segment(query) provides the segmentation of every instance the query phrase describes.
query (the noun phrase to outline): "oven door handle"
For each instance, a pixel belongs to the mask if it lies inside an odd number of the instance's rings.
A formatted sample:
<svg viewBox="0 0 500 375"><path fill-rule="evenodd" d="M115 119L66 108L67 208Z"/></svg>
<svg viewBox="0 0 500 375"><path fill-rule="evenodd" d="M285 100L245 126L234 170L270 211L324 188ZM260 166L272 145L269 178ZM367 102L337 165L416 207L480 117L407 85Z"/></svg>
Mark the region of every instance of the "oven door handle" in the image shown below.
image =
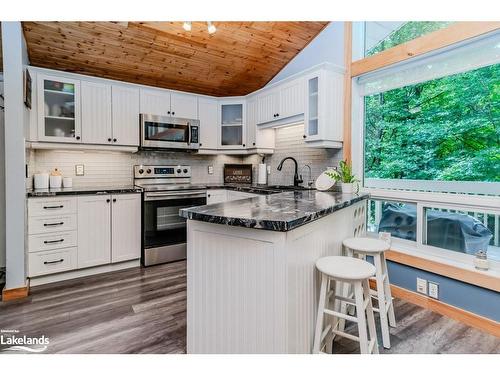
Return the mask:
<svg viewBox="0 0 500 375"><path fill-rule="evenodd" d="M206 197L206 192L204 191L191 191L187 192L149 192L145 193L145 200L149 200L155 199L153 200L163 199L167 199L190 198L202 198Z"/></svg>

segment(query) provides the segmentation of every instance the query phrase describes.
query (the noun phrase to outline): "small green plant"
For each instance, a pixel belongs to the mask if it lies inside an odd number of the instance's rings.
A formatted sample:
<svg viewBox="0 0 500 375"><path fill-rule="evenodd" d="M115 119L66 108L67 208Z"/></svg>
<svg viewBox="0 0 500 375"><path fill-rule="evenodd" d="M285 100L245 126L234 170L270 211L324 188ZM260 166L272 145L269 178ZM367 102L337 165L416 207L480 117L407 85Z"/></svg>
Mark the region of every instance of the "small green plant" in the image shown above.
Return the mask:
<svg viewBox="0 0 500 375"><path fill-rule="evenodd" d="M334 171L326 171L325 174L337 182L346 183L354 183L359 181L360 180L356 179L352 172L352 166L345 161L343 159L339 164L338 170Z"/></svg>

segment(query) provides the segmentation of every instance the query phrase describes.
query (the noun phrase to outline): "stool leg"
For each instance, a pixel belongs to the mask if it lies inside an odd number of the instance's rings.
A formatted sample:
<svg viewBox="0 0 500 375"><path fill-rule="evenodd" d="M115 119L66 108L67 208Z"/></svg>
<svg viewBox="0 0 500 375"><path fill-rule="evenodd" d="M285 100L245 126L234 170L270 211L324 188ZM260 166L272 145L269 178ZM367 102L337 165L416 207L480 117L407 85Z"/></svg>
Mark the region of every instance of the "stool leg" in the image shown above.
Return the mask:
<svg viewBox="0 0 500 375"><path fill-rule="evenodd" d="M375 341L373 349L373 353L377 354L379 353L377 335L375 325L374 315L373 311L372 302L368 280L363 280L363 287L364 299L369 301L367 305L366 312L368 325L368 329L370 337L370 341L373 340Z"/></svg>
<svg viewBox="0 0 500 375"><path fill-rule="evenodd" d="M349 298L354 298L354 290L353 285L349 283L345 283L345 287L344 291L343 296ZM354 305L350 305L343 302L342 308L341 312L345 314L354 315L355 313L355 307ZM357 257L353 250L349 248L346 248L346 252L347 256L352 257ZM344 331L345 327L345 320L342 320L342 331Z"/></svg>
<svg viewBox="0 0 500 375"><path fill-rule="evenodd" d="M379 316L381 325L382 337L383 346L388 349L390 348L390 340L388 318L386 307L385 284L384 286L383 273L384 275L383 268L381 258L381 254L379 253L373 255L375 265L376 269L376 276L377 294L378 300Z"/></svg>
<svg viewBox="0 0 500 375"><path fill-rule="evenodd" d="M333 353L333 343L334 335L332 330L337 329L336 326L338 322L339 318L335 316L328 315L328 323L331 327L331 329L325 337L326 345L325 351L328 353ZM335 297L336 293L336 281L330 278L328 280L327 292L332 291L332 295L326 302L326 306L331 310L336 311L336 301Z"/></svg>
<svg viewBox="0 0 500 375"><path fill-rule="evenodd" d="M368 340L366 319L365 314L363 293L363 289L361 281L356 281L354 284L354 293L356 304L356 308L359 338L360 342L360 350L361 354L368 354L369 344Z"/></svg>
<svg viewBox="0 0 500 375"><path fill-rule="evenodd" d="M388 311L389 325L392 327L396 327L396 322L393 304L392 295L391 291L387 265L384 252L381 255L381 259L383 270L385 277L384 284L384 288L386 299L389 304Z"/></svg>
<svg viewBox="0 0 500 375"><path fill-rule="evenodd" d="M315 333L313 347L313 353L317 354L320 350L321 342L321 336L323 328L323 323L325 302L327 290L327 283L328 279L326 275L322 274L321 285L317 312L317 316Z"/></svg>

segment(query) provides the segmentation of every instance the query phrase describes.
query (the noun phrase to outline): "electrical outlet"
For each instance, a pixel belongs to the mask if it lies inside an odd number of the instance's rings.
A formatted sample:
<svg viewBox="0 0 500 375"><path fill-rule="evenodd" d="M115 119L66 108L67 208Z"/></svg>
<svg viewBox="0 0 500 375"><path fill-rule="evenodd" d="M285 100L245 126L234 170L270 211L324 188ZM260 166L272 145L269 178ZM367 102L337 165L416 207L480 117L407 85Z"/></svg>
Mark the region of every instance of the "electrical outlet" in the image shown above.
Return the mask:
<svg viewBox="0 0 500 375"><path fill-rule="evenodd" d="M75 165L75 175L78 176L84 176L84 165L82 164L78 164L80 165Z"/></svg>
<svg viewBox="0 0 500 375"><path fill-rule="evenodd" d="M428 295L427 294L427 280L419 278L417 278L417 292Z"/></svg>
<svg viewBox="0 0 500 375"><path fill-rule="evenodd" d="M208 174L213 174L214 172L213 166L211 165L209 165L208 168Z"/></svg>
<svg viewBox="0 0 500 375"><path fill-rule="evenodd" d="M439 284L429 281L428 286L428 294L431 298L438 299L439 299Z"/></svg>

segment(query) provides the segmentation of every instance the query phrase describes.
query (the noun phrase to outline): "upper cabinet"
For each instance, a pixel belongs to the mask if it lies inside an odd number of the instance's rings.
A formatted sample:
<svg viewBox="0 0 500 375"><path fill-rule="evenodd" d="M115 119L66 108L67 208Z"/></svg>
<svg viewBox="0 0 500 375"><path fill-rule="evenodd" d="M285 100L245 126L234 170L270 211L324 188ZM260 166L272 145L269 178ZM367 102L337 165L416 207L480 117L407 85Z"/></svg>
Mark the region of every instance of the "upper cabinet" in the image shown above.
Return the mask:
<svg viewBox="0 0 500 375"><path fill-rule="evenodd" d="M304 85L304 81L301 77L292 81L281 84L279 84L275 87L257 94L258 109L257 122L258 124L262 124L285 119L295 116L303 114L305 105L304 101L306 93Z"/></svg>
<svg viewBox="0 0 500 375"><path fill-rule="evenodd" d="M165 116L172 116L191 119L198 119L198 97L195 95L172 92L166 90L154 89L141 89L140 96L140 113Z"/></svg>
<svg viewBox="0 0 500 375"><path fill-rule="evenodd" d="M111 85L104 83L100 83L81 81L81 107L82 135L82 142L92 144L113 144L113 139L111 105Z"/></svg>
<svg viewBox="0 0 500 375"><path fill-rule="evenodd" d="M275 130L271 128L269 129L259 129L257 126L257 118L259 111L257 97L249 97L246 102L247 112L246 130L247 138L246 145L247 143L247 149L253 150L257 153L266 154L274 152L275 142Z"/></svg>
<svg viewBox="0 0 500 375"><path fill-rule="evenodd" d="M245 102L243 98L242 100L227 100L221 101L219 105L220 121L220 147L224 149L241 149L246 147L245 138Z"/></svg>
<svg viewBox="0 0 500 375"><path fill-rule="evenodd" d="M206 97L200 97L198 101L199 110L200 132L200 150L217 150L219 141L218 132L219 127L218 104L218 100Z"/></svg>
<svg viewBox="0 0 500 375"><path fill-rule="evenodd" d="M341 148L343 139L343 71L336 69L320 69L306 76L307 98L305 102L306 106L304 120L304 138L309 147L332 148Z"/></svg>
<svg viewBox="0 0 500 375"><path fill-rule="evenodd" d="M139 115L140 111L139 106L140 96L138 87L123 85L112 85L112 128L113 144L129 146L139 146Z"/></svg>
<svg viewBox="0 0 500 375"><path fill-rule="evenodd" d="M43 141L81 143L81 138L80 96L80 81L76 80L41 74L39 74L37 83L38 111L38 138Z"/></svg>

